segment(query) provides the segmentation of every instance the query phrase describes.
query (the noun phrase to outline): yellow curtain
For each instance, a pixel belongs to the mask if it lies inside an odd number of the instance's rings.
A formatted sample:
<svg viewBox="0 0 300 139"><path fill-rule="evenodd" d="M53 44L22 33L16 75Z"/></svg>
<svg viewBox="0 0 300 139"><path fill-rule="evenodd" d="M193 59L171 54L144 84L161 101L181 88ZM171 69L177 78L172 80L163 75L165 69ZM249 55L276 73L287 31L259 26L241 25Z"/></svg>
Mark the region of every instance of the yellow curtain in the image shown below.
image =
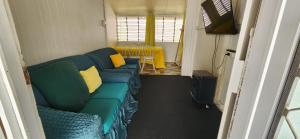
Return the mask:
<svg viewBox="0 0 300 139"><path fill-rule="evenodd" d="M183 18L183 23L181 32L180 36L180 40L179 40L177 52L176 57L176 64L180 66L181 66L182 62L182 58L184 45L183 46L184 34L185 20L185 15Z"/></svg>
<svg viewBox="0 0 300 139"><path fill-rule="evenodd" d="M155 17L152 13L151 15L147 15L146 20L146 30L145 39L145 43L146 45L155 46Z"/></svg>

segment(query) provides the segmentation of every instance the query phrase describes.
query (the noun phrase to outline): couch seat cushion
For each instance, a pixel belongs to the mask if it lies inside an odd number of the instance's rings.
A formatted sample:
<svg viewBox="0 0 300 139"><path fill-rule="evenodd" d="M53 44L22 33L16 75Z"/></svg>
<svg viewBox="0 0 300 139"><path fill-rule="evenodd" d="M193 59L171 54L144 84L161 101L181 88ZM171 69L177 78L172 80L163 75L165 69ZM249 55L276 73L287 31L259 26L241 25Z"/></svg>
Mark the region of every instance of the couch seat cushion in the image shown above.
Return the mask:
<svg viewBox="0 0 300 139"><path fill-rule="evenodd" d="M76 68L71 62L65 61L60 61L62 62L57 62L38 69L31 72L30 76L33 83L42 94L50 105L55 108L58 109L70 111L78 111L82 109L87 101L89 97L88 89L84 81L79 72Z"/></svg>
<svg viewBox="0 0 300 139"><path fill-rule="evenodd" d="M95 91L94 95L91 96L91 99L117 99L122 104L128 91L128 87L127 83L104 83L100 88Z"/></svg>
<svg viewBox="0 0 300 139"><path fill-rule="evenodd" d="M85 106L81 111L83 113L91 114L100 116L102 120L103 126L103 132L104 134L108 133L111 127L118 115L120 102L118 100L114 99L90 99Z"/></svg>

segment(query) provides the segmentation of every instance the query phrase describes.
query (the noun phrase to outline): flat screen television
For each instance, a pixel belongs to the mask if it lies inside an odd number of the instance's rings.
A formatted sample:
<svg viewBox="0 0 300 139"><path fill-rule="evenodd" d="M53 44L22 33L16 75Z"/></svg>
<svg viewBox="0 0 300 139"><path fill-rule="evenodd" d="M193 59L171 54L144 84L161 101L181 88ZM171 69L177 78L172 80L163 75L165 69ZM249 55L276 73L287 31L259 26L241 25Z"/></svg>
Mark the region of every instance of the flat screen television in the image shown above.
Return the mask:
<svg viewBox="0 0 300 139"><path fill-rule="evenodd" d="M211 34L234 34L238 33L235 24L233 13L231 0L206 0L201 4L202 8L202 12L204 23L206 33Z"/></svg>

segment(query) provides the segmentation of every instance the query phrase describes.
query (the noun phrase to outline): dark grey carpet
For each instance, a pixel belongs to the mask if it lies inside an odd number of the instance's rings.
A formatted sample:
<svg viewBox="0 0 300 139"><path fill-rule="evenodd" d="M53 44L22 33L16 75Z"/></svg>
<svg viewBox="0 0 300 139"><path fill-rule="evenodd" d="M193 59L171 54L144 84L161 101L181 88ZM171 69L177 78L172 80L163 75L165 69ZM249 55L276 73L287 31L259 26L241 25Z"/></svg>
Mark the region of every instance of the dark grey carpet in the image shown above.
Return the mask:
<svg viewBox="0 0 300 139"><path fill-rule="evenodd" d="M221 112L214 106L208 110L201 108L195 103L193 102L189 92L191 85L191 79L187 77L175 76L142 76L142 87L138 96L139 104L139 109L133 118L133 120L128 129L128 139L216 139L217 137L218 129L221 117Z"/></svg>

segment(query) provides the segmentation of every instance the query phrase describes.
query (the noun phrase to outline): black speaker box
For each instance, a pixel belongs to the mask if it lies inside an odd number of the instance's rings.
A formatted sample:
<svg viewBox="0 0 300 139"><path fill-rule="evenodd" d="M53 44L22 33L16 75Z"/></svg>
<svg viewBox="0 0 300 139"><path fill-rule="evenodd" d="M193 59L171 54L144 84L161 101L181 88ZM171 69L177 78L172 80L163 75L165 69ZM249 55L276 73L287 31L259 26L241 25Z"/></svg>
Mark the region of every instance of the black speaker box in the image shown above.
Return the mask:
<svg viewBox="0 0 300 139"><path fill-rule="evenodd" d="M213 101L216 87L217 78L210 73L206 71L205 71L198 70L193 72L192 80L192 84L191 95L194 100L198 103L206 106L207 108L211 105L213 105Z"/></svg>

